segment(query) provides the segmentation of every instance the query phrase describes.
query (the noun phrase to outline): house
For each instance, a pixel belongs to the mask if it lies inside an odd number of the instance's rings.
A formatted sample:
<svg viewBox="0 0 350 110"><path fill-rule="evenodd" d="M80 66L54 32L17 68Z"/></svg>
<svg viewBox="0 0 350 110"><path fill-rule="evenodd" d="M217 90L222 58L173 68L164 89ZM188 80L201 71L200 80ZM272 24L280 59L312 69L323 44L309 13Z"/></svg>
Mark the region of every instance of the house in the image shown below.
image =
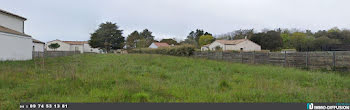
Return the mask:
<svg viewBox="0 0 350 110"><path fill-rule="evenodd" d="M102 53L102 50L101 49L93 48L88 44L88 41L63 41L56 39L58 40L54 40L47 43L46 47L45 47L47 51L79 51L81 53ZM60 47L56 49L52 49L48 47L49 45L53 44L56 43L60 45Z"/></svg>
<svg viewBox="0 0 350 110"><path fill-rule="evenodd" d="M208 45L205 45L201 47L201 51L209 51L210 50L209 47L210 44L206 44Z"/></svg>
<svg viewBox="0 0 350 110"><path fill-rule="evenodd" d="M33 40L33 51L36 52L44 52L45 50L45 43L41 41L35 39L31 39Z"/></svg>
<svg viewBox="0 0 350 110"><path fill-rule="evenodd" d="M5 11L0 9L0 61L9 60L28 60L32 59L32 55L33 43L32 39L30 35L25 34L24 29L24 23L27 19L18 15Z"/></svg>
<svg viewBox="0 0 350 110"><path fill-rule="evenodd" d="M206 51L206 49L211 50L215 50L219 48L223 50L224 51L232 50L237 51L261 51L261 46L248 39L239 39L237 40L217 40L212 43L209 45L202 46L201 50L204 51Z"/></svg>
<svg viewBox="0 0 350 110"><path fill-rule="evenodd" d="M166 43L154 42L148 47L151 48L156 48L165 47L169 47L170 45Z"/></svg>

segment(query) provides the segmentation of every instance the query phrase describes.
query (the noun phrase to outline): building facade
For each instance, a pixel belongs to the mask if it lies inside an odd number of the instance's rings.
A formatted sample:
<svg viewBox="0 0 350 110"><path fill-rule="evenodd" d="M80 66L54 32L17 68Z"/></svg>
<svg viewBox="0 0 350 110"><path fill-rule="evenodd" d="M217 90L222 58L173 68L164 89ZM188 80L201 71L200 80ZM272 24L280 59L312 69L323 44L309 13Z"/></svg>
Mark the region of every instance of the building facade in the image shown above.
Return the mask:
<svg viewBox="0 0 350 110"><path fill-rule="evenodd" d="M58 40L54 40L49 42L48 42L45 47L47 51L79 51L81 53L103 53L103 51L102 50L97 48L93 48L89 45L87 41L64 41ZM53 49L49 48L49 45L53 44L56 43L60 45L60 47L56 49Z"/></svg>
<svg viewBox="0 0 350 110"><path fill-rule="evenodd" d="M45 50L45 43L41 41L35 39L31 39L33 40L33 51L36 52L44 52Z"/></svg>
<svg viewBox="0 0 350 110"><path fill-rule="evenodd" d="M24 23L27 19L25 18L0 9L0 61L11 60L28 60L32 59L33 42L31 36L28 35L24 33Z"/></svg>
<svg viewBox="0 0 350 110"><path fill-rule="evenodd" d="M217 40L212 43L208 45L202 46L201 49L203 51L213 50L214 51L218 49L220 49L224 51L230 51L228 50L239 51L261 51L261 46L253 42L248 39L239 39L237 40Z"/></svg>

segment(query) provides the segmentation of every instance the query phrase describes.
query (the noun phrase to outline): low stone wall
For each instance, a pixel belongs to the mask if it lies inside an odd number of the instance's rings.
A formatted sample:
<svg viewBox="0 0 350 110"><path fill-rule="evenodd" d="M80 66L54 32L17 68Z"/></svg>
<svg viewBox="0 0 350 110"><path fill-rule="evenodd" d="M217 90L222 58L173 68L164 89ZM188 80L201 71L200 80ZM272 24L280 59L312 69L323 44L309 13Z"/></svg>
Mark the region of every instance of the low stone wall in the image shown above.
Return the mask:
<svg viewBox="0 0 350 110"><path fill-rule="evenodd" d="M333 52L303 52L289 53L267 52L211 52L196 52L194 53L194 57L204 58L216 60L220 60L240 63L257 64L266 64L279 65L287 67L295 67L299 68L318 69L335 70L344 71L350 71L350 51L335 51Z"/></svg>
<svg viewBox="0 0 350 110"><path fill-rule="evenodd" d="M77 54L81 54L80 53L79 51L47 51L43 52L33 52L33 58L37 58L48 57L56 57L65 56L69 56Z"/></svg>

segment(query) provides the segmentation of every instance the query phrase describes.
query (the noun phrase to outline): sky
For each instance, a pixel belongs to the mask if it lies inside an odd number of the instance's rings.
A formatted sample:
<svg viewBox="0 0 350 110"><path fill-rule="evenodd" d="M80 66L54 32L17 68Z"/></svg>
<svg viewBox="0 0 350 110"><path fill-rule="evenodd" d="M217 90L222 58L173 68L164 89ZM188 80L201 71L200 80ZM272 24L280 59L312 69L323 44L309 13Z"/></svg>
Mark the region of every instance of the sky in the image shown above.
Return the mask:
<svg viewBox="0 0 350 110"><path fill-rule="evenodd" d="M159 40L165 38L174 38L177 40L184 40L191 30L202 29L215 35L223 34L241 29L251 29L260 30L265 29L288 28L292 29L294 28L302 30L307 29L314 31L321 30L326 30L333 27L344 28L350 28L350 0L0 0L0 9L22 16L28 19L25 23L25 33L31 35L32 37L45 42L57 39L64 40L81 41L90 39L90 34L97 29L99 24L109 21L116 23L123 31L125 37L132 32L136 30L141 31L146 28L153 32L155 39Z"/></svg>

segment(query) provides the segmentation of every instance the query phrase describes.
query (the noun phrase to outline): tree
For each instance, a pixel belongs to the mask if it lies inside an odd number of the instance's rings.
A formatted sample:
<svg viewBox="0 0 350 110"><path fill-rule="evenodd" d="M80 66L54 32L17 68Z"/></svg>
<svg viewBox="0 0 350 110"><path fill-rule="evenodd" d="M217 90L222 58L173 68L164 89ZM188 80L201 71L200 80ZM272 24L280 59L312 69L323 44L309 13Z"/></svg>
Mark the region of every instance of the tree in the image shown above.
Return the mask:
<svg viewBox="0 0 350 110"><path fill-rule="evenodd" d="M163 39L159 42L170 44L168 45L178 45L178 42L176 40L172 39Z"/></svg>
<svg viewBox="0 0 350 110"><path fill-rule="evenodd" d="M113 49L120 49L124 47L124 42L125 40L123 36L122 35L122 30L119 30L119 27L115 24L117 23L107 22L99 25L99 27L95 32L91 34L91 37L89 41L90 46L94 48L100 48L108 52L109 52Z"/></svg>
<svg viewBox="0 0 350 110"><path fill-rule="evenodd" d="M265 49L271 50L273 51L280 50L282 48L283 44L283 40L281 36L280 37L280 33L272 30L273 31L270 31L266 32L264 36L261 38L261 42L260 42L262 47Z"/></svg>
<svg viewBox="0 0 350 110"><path fill-rule="evenodd" d="M189 44L194 45L198 48L200 48L199 42L200 36L205 35L211 35L213 34L204 31L200 29L195 30L197 31L191 31L187 37L187 38L184 43L188 43Z"/></svg>
<svg viewBox="0 0 350 110"><path fill-rule="evenodd" d="M212 43L214 41L214 37L210 35L202 35L199 40L199 42L200 46L201 46Z"/></svg>
<svg viewBox="0 0 350 110"><path fill-rule="evenodd" d="M144 39L146 41L143 43L146 43L142 46L145 46L142 48L150 46L155 40L154 39L154 35L153 37L152 32L147 29L145 29L140 33L141 39L140 40Z"/></svg>
<svg viewBox="0 0 350 110"><path fill-rule="evenodd" d="M292 45L293 45L293 47L299 51L310 51L308 50L312 49L313 45L312 47L312 42L314 39L314 37L312 36L308 36L304 33L300 32L294 32L292 35L290 40Z"/></svg>
<svg viewBox="0 0 350 110"><path fill-rule="evenodd" d="M61 46L57 43L53 43L48 46L50 49L54 49L55 50Z"/></svg>
<svg viewBox="0 0 350 110"><path fill-rule="evenodd" d="M331 39L326 36L321 36L323 37L316 38L313 42L313 46L315 47L312 47L316 50L323 50L323 48L327 47L327 46L335 44L339 44L339 41L336 39Z"/></svg>
<svg viewBox="0 0 350 110"><path fill-rule="evenodd" d="M246 36L249 40L251 38L254 33L254 29L248 29L242 30L243 29L239 30L236 30L235 33L234 39L244 39Z"/></svg>
<svg viewBox="0 0 350 110"><path fill-rule="evenodd" d="M139 32L137 31L132 32L130 35L128 35L126 42L127 48L136 48L137 41L138 42L141 38L141 36Z"/></svg>
<svg viewBox="0 0 350 110"><path fill-rule="evenodd" d="M292 44L291 43L291 39L290 41L291 38L288 33L282 33L281 35L283 42L283 47L284 49L288 49L293 48Z"/></svg>
<svg viewBox="0 0 350 110"><path fill-rule="evenodd" d="M341 35L343 39L344 40L341 40L343 44L350 44L350 30L343 30L341 33Z"/></svg>
<svg viewBox="0 0 350 110"><path fill-rule="evenodd" d="M266 49L274 51L281 49L283 45L283 40L281 36L280 37L280 32L277 32L273 30L265 32L264 32L253 34L250 39L251 40L256 43L260 45L261 45L262 49Z"/></svg>

